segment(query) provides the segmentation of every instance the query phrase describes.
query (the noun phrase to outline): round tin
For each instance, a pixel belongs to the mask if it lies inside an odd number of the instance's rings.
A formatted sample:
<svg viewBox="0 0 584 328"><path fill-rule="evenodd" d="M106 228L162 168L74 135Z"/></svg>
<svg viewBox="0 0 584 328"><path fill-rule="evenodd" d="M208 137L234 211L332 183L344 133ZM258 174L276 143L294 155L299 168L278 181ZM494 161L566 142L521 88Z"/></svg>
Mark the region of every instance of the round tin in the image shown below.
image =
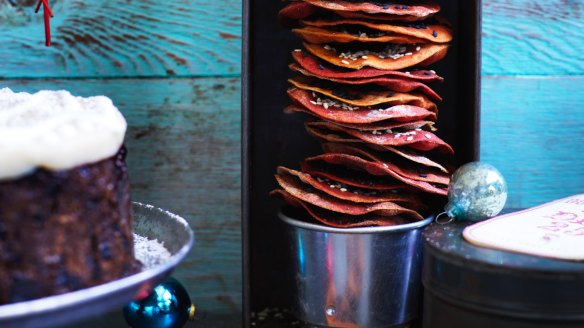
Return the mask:
<svg viewBox="0 0 584 328"><path fill-rule="evenodd" d="M404 324L413 320L418 314L421 297L422 242L421 229L431 223L432 218L410 224L386 227L373 227L342 229L328 227L297 220L281 211L279 217L285 224L290 246L291 270L294 284L291 295L293 312L299 319L313 324L330 327L388 327Z"/></svg>
<svg viewBox="0 0 584 328"><path fill-rule="evenodd" d="M462 230L472 223L458 222L445 225L433 224L424 230L424 257L423 282L425 290L423 328L491 327L536 328L567 327L584 327L584 263L565 261L508 252L475 246L465 241L462 236Z"/></svg>

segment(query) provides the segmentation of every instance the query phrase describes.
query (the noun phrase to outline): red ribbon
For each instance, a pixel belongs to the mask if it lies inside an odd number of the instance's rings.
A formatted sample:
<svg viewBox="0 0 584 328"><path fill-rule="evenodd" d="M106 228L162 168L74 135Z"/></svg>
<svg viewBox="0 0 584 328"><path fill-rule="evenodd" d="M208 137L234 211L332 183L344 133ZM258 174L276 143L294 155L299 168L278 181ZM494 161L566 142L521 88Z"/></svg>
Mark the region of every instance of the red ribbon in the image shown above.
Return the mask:
<svg viewBox="0 0 584 328"><path fill-rule="evenodd" d="M37 14L40 9L41 3L43 6L44 21L45 31L45 42L46 46L50 46L51 44L50 23L50 18L54 17L52 10L51 10L49 5L48 0L39 0L39 1L35 10L35 14L36 12Z"/></svg>

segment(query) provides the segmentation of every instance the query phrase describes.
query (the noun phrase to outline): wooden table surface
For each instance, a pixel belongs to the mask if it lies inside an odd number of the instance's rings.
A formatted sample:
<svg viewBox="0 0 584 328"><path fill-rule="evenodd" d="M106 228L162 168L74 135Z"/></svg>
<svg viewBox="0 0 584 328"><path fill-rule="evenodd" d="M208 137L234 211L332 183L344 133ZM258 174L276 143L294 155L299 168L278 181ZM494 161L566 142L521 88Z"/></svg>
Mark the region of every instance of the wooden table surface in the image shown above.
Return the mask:
<svg viewBox="0 0 584 328"><path fill-rule="evenodd" d="M42 15L33 15L35 0L0 0L0 87L7 86L19 91L33 91L43 89L67 89L78 95L104 94L111 97L127 118L130 127L127 142L134 199L159 206L185 216L196 231L197 243L194 251L174 274L186 287L200 309L202 317L193 326L208 327L234 327L239 325L241 308L240 171L240 148L241 0L182 0L178 1L130 0L54 0L53 47L44 48ZM584 1L484 0L482 124L481 159L497 166L507 178L510 191L508 207L526 207L584 191ZM111 327L122 324L120 317L94 325Z"/></svg>

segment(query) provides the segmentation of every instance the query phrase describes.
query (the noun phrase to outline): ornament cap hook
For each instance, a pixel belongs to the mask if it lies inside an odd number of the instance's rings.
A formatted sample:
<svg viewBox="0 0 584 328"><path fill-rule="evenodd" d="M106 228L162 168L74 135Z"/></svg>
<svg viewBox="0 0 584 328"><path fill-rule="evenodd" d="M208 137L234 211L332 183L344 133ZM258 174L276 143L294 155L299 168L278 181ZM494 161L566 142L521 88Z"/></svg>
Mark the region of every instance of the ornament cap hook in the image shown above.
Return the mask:
<svg viewBox="0 0 584 328"><path fill-rule="evenodd" d="M189 321L194 321L196 310L196 308L194 304L191 304L189 311Z"/></svg>
<svg viewBox="0 0 584 328"><path fill-rule="evenodd" d="M436 216L435 221L437 224L444 225L452 222L456 219L453 217L449 216L447 212L442 212ZM444 216L446 216L447 219L442 219L440 218Z"/></svg>

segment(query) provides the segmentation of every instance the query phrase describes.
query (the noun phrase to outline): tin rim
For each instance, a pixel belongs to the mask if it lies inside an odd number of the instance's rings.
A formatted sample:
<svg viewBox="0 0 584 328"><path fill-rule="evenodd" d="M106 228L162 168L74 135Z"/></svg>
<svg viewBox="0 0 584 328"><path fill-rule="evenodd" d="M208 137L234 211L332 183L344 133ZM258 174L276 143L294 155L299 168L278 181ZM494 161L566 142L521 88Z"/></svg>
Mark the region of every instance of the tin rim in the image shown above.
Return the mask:
<svg viewBox="0 0 584 328"><path fill-rule="evenodd" d="M346 234L360 234L383 233L395 233L422 228L430 224L434 219L434 215L429 216L423 220L406 224L391 226L357 227L359 228L340 228L330 227L313 223L304 222L293 218L284 213L285 207L278 212L278 218L289 225L300 228L322 232Z"/></svg>

